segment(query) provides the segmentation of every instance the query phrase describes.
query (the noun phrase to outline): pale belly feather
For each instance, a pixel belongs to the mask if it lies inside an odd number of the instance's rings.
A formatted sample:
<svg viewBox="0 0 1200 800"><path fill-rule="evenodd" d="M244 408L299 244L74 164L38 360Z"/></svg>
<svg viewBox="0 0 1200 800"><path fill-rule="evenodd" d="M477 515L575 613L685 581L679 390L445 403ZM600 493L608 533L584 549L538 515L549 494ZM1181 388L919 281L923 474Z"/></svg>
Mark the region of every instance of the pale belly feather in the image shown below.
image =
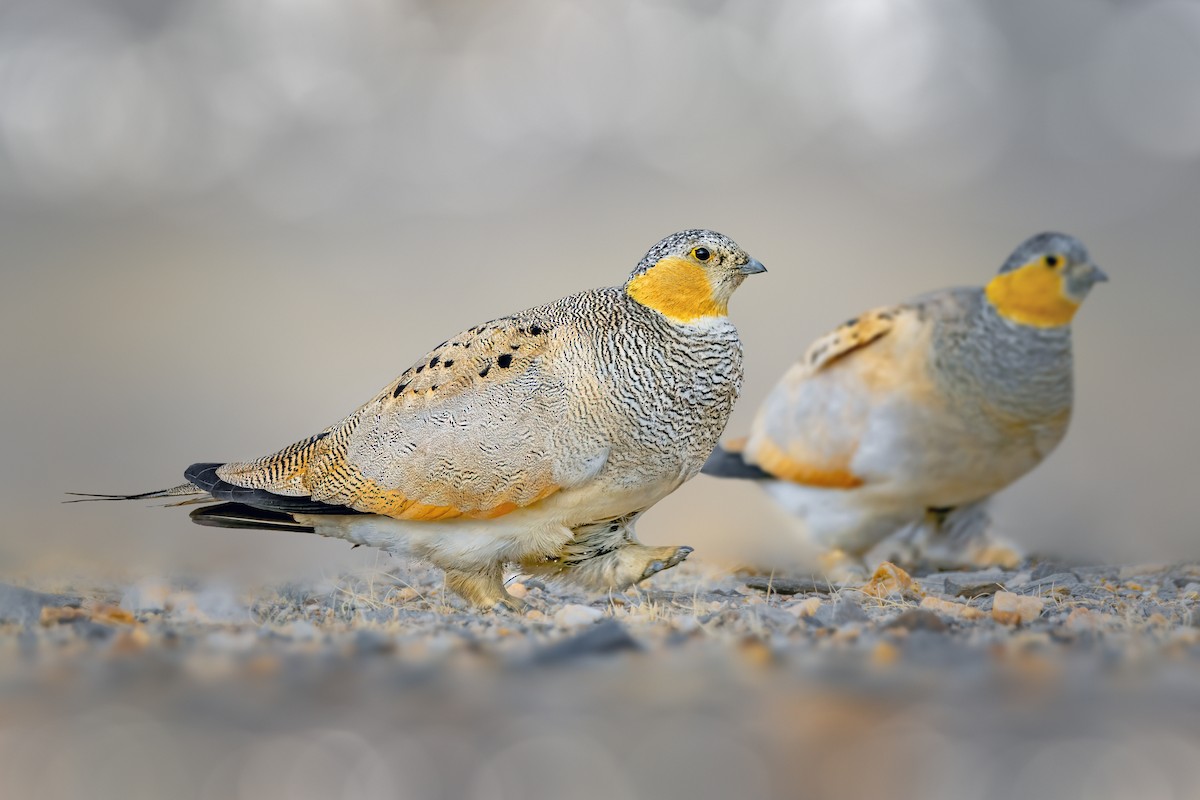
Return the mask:
<svg viewBox="0 0 1200 800"><path fill-rule="evenodd" d="M483 567L497 561L518 561L523 557L555 552L572 538L572 530L583 525L627 516L649 507L679 486L683 479L674 477L631 487L613 485L604 481L594 481L583 487L561 491L530 507L517 510L502 517L486 520L460 518L432 521L401 520L375 515L298 515L296 520L314 527L318 534L378 548L397 555L419 557L440 565L453 565L459 568Z"/></svg>

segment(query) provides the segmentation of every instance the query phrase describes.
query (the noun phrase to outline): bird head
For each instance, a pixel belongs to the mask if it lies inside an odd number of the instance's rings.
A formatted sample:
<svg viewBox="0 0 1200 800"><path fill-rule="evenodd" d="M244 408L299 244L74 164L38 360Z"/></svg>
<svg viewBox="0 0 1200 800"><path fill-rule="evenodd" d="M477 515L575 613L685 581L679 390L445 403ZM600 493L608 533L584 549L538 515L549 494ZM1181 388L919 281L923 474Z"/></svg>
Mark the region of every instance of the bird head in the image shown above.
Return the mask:
<svg viewBox="0 0 1200 800"><path fill-rule="evenodd" d="M710 230L693 229L679 232L665 238L650 249L627 280L625 290L630 297L677 323L691 323L701 318L726 316L729 299L746 276L767 271L764 266L750 256L728 237Z"/></svg>
<svg viewBox="0 0 1200 800"><path fill-rule="evenodd" d="M1078 239L1061 233L1042 233L1028 239L1013 252L986 288L986 296L998 313L1003 317L1019 324L1046 328L1068 325L1094 284L1108 280L1107 275L1092 263L1086 249Z"/></svg>

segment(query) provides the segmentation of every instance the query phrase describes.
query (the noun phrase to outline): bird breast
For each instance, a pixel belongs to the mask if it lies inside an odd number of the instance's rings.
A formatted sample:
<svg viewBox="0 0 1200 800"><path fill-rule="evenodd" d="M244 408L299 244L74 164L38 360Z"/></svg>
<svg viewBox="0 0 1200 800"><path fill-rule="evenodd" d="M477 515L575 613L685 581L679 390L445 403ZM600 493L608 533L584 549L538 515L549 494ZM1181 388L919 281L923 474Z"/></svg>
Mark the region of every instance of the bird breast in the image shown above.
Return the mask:
<svg viewBox="0 0 1200 800"><path fill-rule="evenodd" d="M691 325L675 325L654 312L631 302L619 312L618 324L593 326L590 335L579 337L583 351L563 363L591 365L591 369L576 369L566 385L574 387L569 400L571 418L562 425L563 437L579 432L576 438L591 445L607 443L609 456L599 477L608 484L626 486L661 483L664 495L698 472L724 429L739 392L743 373L741 344L734 326L723 316Z"/></svg>

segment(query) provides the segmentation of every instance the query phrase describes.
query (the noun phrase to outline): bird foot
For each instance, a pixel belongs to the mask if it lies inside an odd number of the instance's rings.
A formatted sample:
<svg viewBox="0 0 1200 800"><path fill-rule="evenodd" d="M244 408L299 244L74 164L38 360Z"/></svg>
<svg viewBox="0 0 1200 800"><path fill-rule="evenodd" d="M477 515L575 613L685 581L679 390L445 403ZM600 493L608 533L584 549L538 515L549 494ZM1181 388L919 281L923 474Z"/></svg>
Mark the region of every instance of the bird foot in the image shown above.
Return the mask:
<svg viewBox="0 0 1200 800"><path fill-rule="evenodd" d="M693 552L694 548L687 546L679 546L677 547L651 548L655 551L659 551L646 565L638 581L644 580L664 570L675 566L685 560Z"/></svg>
<svg viewBox="0 0 1200 800"><path fill-rule="evenodd" d="M521 613L527 605L524 601L511 595L505 590L502 580L502 566L497 564L475 571L449 569L445 571L447 587L479 609L515 613Z"/></svg>
<svg viewBox="0 0 1200 800"><path fill-rule="evenodd" d="M517 615L522 614L528 610L530 605L526 600L507 595L494 603L490 609L494 614Z"/></svg>

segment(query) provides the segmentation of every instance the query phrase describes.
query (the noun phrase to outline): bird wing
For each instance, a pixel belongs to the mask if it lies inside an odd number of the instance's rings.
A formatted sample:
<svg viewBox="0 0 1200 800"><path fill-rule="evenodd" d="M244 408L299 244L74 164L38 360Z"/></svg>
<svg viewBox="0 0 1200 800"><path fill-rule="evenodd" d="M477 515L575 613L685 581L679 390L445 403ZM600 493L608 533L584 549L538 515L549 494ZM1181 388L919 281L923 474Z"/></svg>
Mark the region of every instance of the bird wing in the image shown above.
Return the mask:
<svg viewBox="0 0 1200 800"><path fill-rule="evenodd" d="M890 306L872 310L844 323L815 341L806 352L799 363L802 372L810 374L818 372L857 350L867 347L890 332L895 325L895 317L902 312L903 306Z"/></svg>
<svg viewBox="0 0 1200 800"><path fill-rule="evenodd" d="M856 488L867 480L852 467L881 399L907 382L914 385L919 383L920 350L914 346L926 324L915 306L900 305L876 309L846 323L816 341L776 385L758 413L743 453L744 460L777 478L801 484L829 488Z"/></svg>
<svg viewBox="0 0 1200 800"><path fill-rule="evenodd" d="M288 495L304 495L320 503L410 520L498 517L539 501L560 490L583 483L602 468L608 453L602 443L564 453L556 438L569 412L568 394L573 388L552 365L562 356L557 337L571 330L554 327L533 311L474 327L437 347L351 416L321 434L258 461L223 465L217 473L227 483Z"/></svg>

